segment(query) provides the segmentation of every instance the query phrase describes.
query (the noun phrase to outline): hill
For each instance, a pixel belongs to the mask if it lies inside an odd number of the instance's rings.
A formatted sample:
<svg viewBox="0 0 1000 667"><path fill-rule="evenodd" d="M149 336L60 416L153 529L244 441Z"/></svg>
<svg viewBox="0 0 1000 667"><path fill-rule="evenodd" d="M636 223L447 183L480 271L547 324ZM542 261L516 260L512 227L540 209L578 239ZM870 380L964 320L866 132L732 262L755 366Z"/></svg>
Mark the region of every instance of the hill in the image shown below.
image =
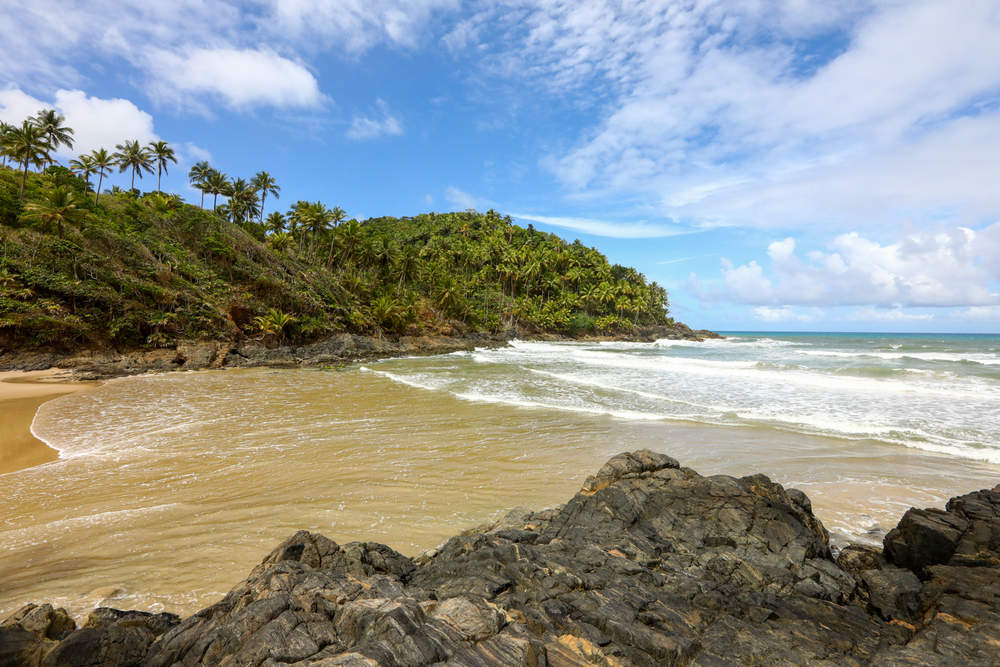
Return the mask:
<svg viewBox="0 0 1000 667"><path fill-rule="evenodd" d="M189 340L233 340L252 335L300 345L342 332L379 336L437 334L470 331L573 335L627 334L647 325L671 325L666 291L631 268L610 264L598 250L529 228L523 228L495 212L426 213L413 217L339 221L320 203L297 202L287 214L288 230L268 229L259 221L231 222L220 214L185 203L176 195L117 190L94 196L88 183L58 165L27 176L23 201L19 201L22 172L0 167L0 349L165 348Z"/></svg>

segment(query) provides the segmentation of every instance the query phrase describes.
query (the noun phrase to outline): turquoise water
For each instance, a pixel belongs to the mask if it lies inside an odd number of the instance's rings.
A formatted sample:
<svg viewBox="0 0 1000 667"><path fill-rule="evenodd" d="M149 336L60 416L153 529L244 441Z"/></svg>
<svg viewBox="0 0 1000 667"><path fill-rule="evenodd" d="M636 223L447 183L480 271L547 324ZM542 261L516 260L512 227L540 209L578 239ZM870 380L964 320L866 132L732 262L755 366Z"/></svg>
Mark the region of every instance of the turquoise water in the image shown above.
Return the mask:
<svg viewBox="0 0 1000 667"><path fill-rule="evenodd" d="M567 343L516 341L508 348L428 358L393 360L368 365L369 371L412 386L450 394L466 400L607 415L634 421L685 421L728 426L760 427L846 439L867 440L985 462L1000 463L1000 339L999 335L847 333L729 332L724 340L690 341Z"/></svg>

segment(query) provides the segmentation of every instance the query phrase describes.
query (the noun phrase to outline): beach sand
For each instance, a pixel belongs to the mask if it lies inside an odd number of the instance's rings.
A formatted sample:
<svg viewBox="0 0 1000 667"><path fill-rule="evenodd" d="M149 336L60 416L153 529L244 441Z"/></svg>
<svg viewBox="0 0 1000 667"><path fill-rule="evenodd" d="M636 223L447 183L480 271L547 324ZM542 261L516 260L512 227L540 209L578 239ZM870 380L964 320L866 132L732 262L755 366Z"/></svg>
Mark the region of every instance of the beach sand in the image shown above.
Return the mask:
<svg viewBox="0 0 1000 667"><path fill-rule="evenodd" d="M58 453L33 436L30 429L35 413L41 404L56 397L94 387L98 383L90 382L71 382L66 372L58 369L51 369L43 371L22 372L18 371L0 372L0 475L58 459Z"/></svg>

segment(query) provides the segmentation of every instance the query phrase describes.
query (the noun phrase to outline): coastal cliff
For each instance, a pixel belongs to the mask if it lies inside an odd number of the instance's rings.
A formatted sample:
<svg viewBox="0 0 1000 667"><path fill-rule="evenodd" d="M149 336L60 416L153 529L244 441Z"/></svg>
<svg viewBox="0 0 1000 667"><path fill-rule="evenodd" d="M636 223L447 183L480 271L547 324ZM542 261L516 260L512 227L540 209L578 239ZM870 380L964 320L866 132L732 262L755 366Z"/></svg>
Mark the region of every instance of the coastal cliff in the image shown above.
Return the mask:
<svg viewBox="0 0 1000 667"><path fill-rule="evenodd" d="M995 664L1000 658L1000 486L952 499L944 509L910 510L886 537L883 550L851 545L834 558L826 531L802 491L785 489L762 475L704 477L667 456L644 450L612 457L563 507L537 512L515 509L499 522L455 536L437 549L412 559L376 542L339 545L321 535L300 531L287 539L220 601L184 620L172 615L97 609L79 630L67 614L48 605L28 605L0 624L0 665L291 665L617 665L771 663L824 664Z"/></svg>

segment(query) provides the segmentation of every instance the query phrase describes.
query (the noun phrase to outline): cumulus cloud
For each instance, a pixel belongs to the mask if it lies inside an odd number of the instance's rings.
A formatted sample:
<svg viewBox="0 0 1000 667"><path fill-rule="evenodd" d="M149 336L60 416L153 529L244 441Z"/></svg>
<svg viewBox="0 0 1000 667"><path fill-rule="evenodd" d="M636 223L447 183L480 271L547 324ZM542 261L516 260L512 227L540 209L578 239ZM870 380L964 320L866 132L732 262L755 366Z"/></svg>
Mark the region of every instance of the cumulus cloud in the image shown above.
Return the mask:
<svg viewBox="0 0 1000 667"><path fill-rule="evenodd" d="M52 101L39 100L18 89L0 90L0 119L7 122L18 123L43 108L54 108L66 117L66 125L74 129L74 145L72 149L61 148L57 154L64 156L80 154L102 147L110 149L122 141L135 139L145 143L159 138L154 129L153 117L128 100L119 98L106 99L90 96L80 90L57 90Z"/></svg>
<svg viewBox="0 0 1000 667"><path fill-rule="evenodd" d="M149 68L154 78L153 93L156 97L183 105L191 94L207 94L218 98L227 106L234 109L245 109L252 106L295 107L313 107L324 101L316 79L306 67L267 49L203 48L183 51L179 54L164 50L150 52L146 57Z"/></svg>
<svg viewBox="0 0 1000 667"><path fill-rule="evenodd" d="M345 135L348 139L357 140L368 140L388 136L398 136L403 134L403 128L399 119L390 112L388 105L384 100L378 99L376 103L377 110L372 117L355 115Z"/></svg>
<svg viewBox="0 0 1000 667"><path fill-rule="evenodd" d="M936 233L915 232L894 243L882 244L855 232L838 235L828 243L827 249L800 253L792 237L773 242L766 248L769 261L767 269L756 261L735 265L726 258L721 261L721 280L703 282L693 275L691 284L703 298L764 306L813 305L847 305L891 307L890 311L862 310L867 319L902 319L901 307L992 307L1000 303L994 284L1000 279L1000 267L996 260L1000 251L1000 222L978 231L960 227Z"/></svg>

